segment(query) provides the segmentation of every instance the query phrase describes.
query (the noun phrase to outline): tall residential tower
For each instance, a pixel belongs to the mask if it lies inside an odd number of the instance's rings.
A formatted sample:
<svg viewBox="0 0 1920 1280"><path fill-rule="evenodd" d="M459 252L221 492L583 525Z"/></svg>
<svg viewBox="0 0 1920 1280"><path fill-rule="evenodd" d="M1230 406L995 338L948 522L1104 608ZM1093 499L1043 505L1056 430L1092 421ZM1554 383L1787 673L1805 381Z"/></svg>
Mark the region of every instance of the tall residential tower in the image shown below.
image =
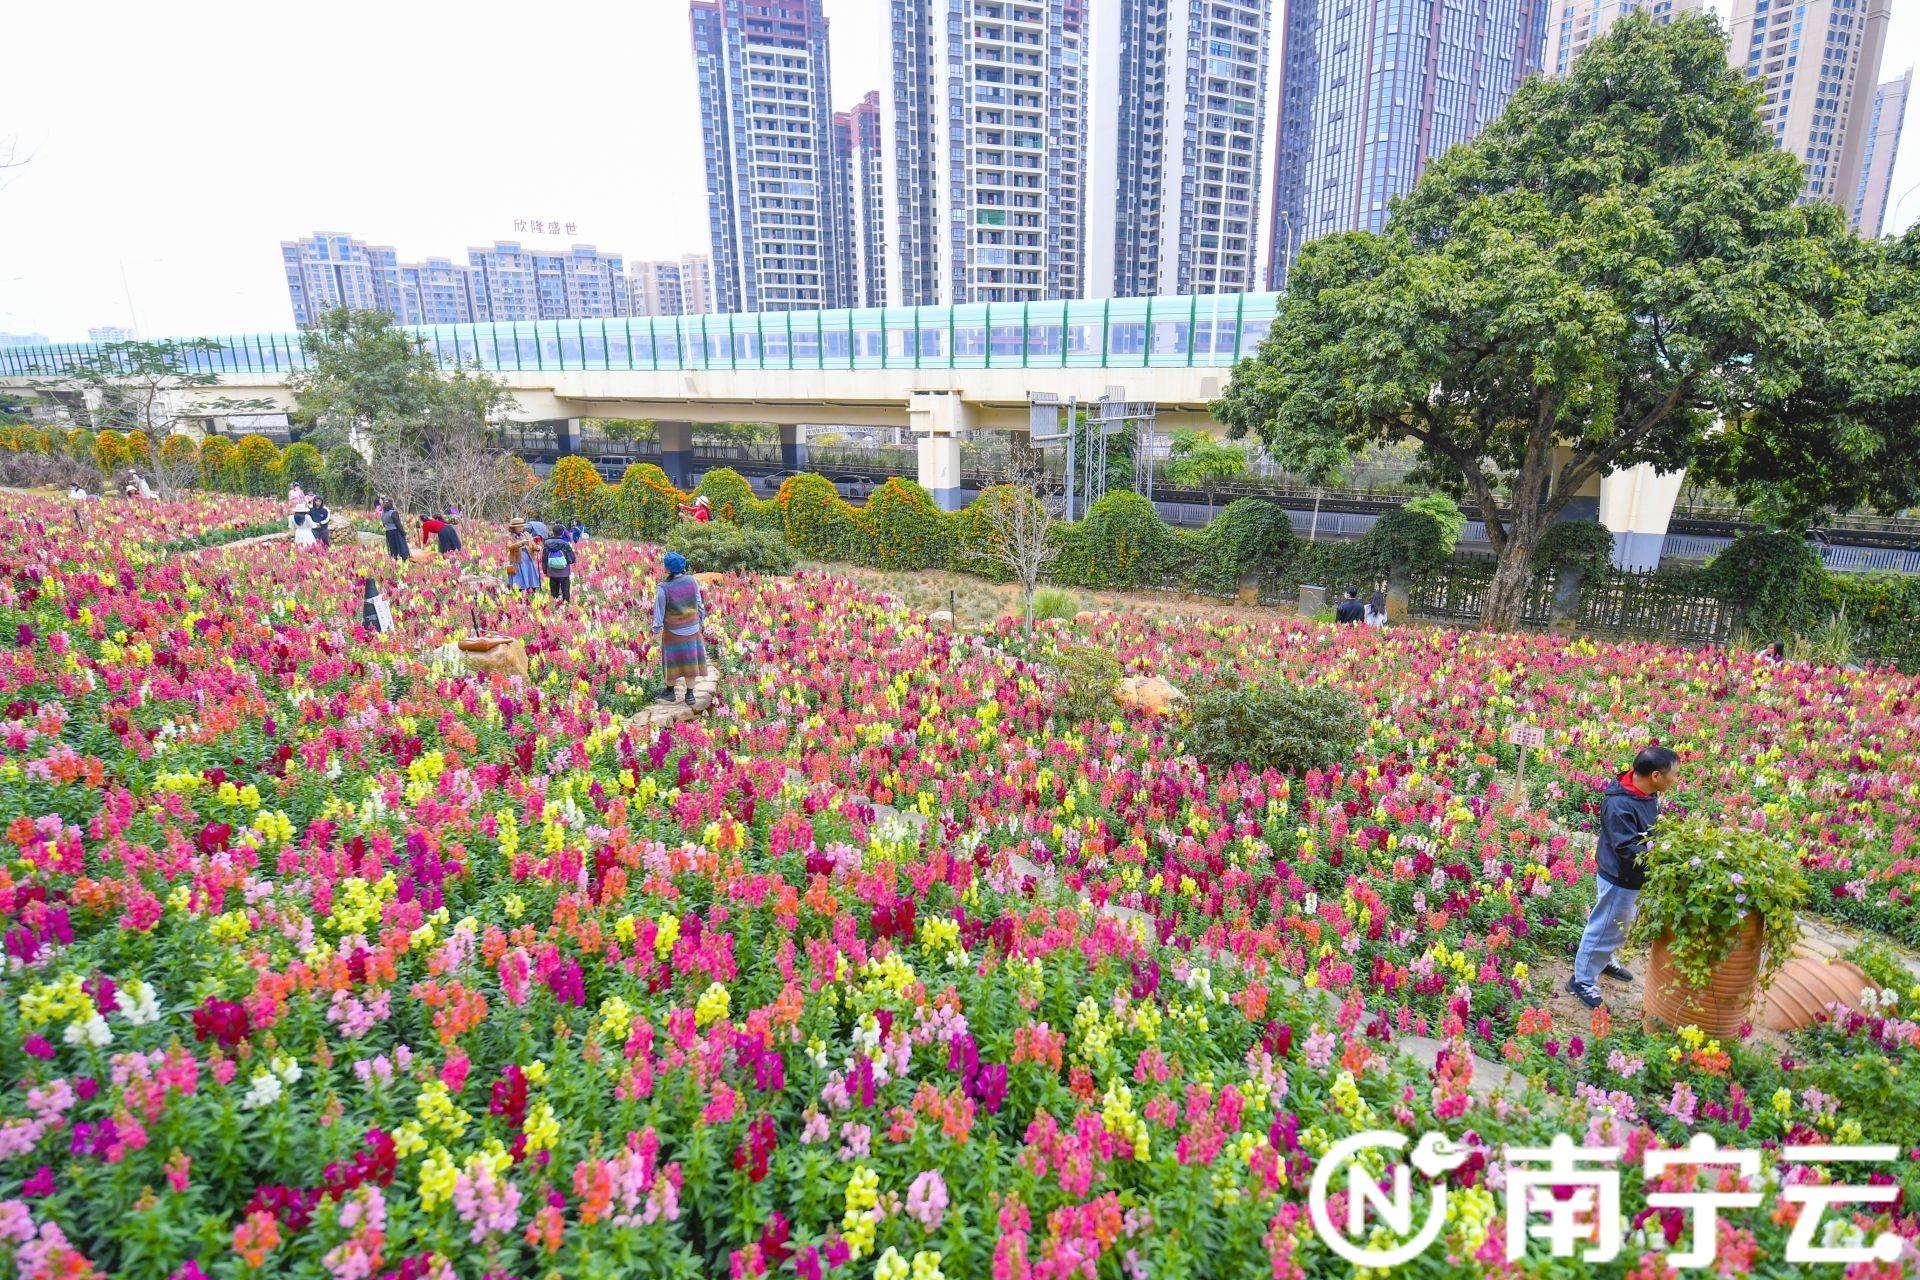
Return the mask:
<svg viewBox="0 0 1920 1280"><path fill-rule="evenodd" d="M1021 301L1080 296L1086 285L1087 19L1084 0L891 0L894 70L891 136L887 148L890 247L889 300L898 304Z"/></svg>
<svg viewBox="0 0 1920 1280"><path fill-rule="evenodd" d="M1382 229L1391 199L1409 191L1427 164L1454 144L1471 138L1500 114L1538 48L1538 9L1522 0L1288 0L1267 276L1272 287L1282 287L1300 244L1337 231Z"/></svg>
<svg viewBox="0 0 1920 1280"><path fill-rule="evenodd" d="M715 297L720 312L778 311L838 307L848 302L838 256L845 237L837 207L827 23L820 0L692 0L690 14L704 142Z"/></svg>
<svg viewBox="0 0 1920 1280"><path fill-rule="evenodd" d="M1256 260L1262 185L1261 148L1265 117L1271 0L1104 0L1092 13L1090 152L1088 191L1087 295L1140 296L1247 291L1260 288L1262 265Z"/></svg>
<svg viewBox="0 0 1920 1280"><path fill-rule="evenodd" d="M1596 40L1607 33L1620 18L1629 13L1640 11L1649 13L1656 22L1665 24L1681 13L1702 11L1702 0L1552 0L1551 17L1548 25L1544 71L1559 78L1567 75L1574 61Z"/></svg>
<svg viewBox="0 0 1920 1280"><path fill-rule="evenodd" d="M1762 87L1765 97L1761 115L1779 144L1807 164L1802 200L1824 200L1852 211L1857 199L1892 0L1734 0L1729 57Z"/></svg>
<svg viewBox="0 0 1920 1280"><path fill-rule="evenodd" d="M1876 90L1872 116L1868 128L1860 180L1852 212L1852 227L1862 235L1878 238L1883 232L1888 208L1893 170L1897 161L1903 124L1914 71L1909 67L1904 73L1880 84Z"/></svg>

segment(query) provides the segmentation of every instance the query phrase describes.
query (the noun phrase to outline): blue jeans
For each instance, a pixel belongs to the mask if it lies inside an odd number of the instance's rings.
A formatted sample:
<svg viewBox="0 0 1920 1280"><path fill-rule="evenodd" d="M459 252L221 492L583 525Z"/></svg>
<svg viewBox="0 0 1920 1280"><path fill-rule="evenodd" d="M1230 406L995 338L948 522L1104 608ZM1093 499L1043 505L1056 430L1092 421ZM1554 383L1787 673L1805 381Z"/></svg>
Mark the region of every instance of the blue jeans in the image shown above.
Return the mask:
<svg viewBox="0 0 1920 1280"><path fill-rule="evenodd" d="M1594 986L1597 982L1601 971L1611 960L1615 951L1625 942L1627 929L1637 914L1639 890L1623 888L1597 876L1597 899L1584 929L1574 967L1574 979L1580 986Z"/></svg>

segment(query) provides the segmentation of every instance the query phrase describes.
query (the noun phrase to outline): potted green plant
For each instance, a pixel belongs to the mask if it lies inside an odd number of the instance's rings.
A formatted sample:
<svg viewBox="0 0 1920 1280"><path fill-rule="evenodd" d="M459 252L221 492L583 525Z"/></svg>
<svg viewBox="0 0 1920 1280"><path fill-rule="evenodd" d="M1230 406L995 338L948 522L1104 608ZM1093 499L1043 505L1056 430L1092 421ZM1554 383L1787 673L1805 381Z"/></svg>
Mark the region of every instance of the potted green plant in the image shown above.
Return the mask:
<svg viewBox="0 0 1920 1280"><path fill-rule="evenodd" d="M1796 913L1806 900L1807 886L1794 853L1768 834L1696 819L1661 827L1642 858L1646 871L1635 935L1652 943L1643 1013L1648 1025L1693 1026L1714 1037L1731 1037L1750 1019L1755 997L1792 953L1800 934Z"/></svg>

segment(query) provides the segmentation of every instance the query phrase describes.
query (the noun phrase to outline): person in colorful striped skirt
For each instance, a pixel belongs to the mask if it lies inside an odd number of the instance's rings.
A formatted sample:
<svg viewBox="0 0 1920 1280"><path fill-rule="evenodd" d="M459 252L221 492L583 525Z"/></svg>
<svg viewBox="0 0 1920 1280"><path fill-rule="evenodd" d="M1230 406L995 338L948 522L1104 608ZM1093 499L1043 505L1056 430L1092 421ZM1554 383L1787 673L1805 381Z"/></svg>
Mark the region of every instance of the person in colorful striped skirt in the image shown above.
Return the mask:
<svg viewBox="0 0 1920 1280"><path fill-rule="evenodd" d="M693 682L707 672L704 636L707 607L698 582L688 574L686 558L678 552L668 552L663 560L668 577L657 586L652 629L657 644L662 644L666 686L661 696L670 703L681 700L683 689L685 698L690 704L693 696Z"/></svg>

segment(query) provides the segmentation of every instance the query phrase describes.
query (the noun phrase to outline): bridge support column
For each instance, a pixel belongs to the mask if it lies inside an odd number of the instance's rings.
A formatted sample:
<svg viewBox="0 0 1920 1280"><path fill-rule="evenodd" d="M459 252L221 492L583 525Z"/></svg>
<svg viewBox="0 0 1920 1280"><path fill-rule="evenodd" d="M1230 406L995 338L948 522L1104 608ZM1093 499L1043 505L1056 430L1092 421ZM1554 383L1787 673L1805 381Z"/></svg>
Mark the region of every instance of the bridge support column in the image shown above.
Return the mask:
<svg viewBox="0 0 1920 1280"><path fill-rule="evenodd" d="M656 425L659 439L662 468L675 486L684 489L692 488L692 422L657 421Z"/></svg>
<svg viewBox="0 0 1920 1280"><path fill-rule="evenodd" d="M793 425L780 425L778 429L781 459L781 469L786 470L805 470L808 466L806 445L800 436L800 427Z"/></svg>
<svg viewBox="0 0 1920 1280"><path fill-rule="evenodd" d="M579 419L558 419L551 422L556 442L556 452L559 457L570 456L579 452L581 443L581 425Z"/></svg>
<svg viewBox="0 0 1920 1280"><path fill-rule="evenodd" d="M1600 520L1614 535L1613 562L1616 568L1645 572L1658 567L1663 551L1665 538L1685 475L1684 470L1662 473L1649 463L1607 475L1601 480L1598 510Z"/></svg>
<svg viewBox="0 0 1920 1280"><path fill-rule="evenodd" d="M973 413L962 400L959 391L913 392L909 402L909 423L916 440L918 455L918 481L942 510L957 510L962 504L961 434L972 427Z"/></svg>

